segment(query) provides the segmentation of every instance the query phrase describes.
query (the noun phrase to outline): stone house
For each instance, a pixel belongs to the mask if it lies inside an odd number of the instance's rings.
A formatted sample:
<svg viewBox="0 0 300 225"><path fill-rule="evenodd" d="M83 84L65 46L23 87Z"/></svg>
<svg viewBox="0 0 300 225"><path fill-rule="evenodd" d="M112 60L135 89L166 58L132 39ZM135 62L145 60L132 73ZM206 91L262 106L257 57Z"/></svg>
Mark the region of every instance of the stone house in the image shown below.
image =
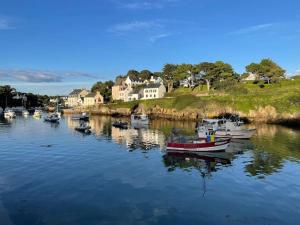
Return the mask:
<svg viewBox="0 0 300 225"><path fill-rule="evenodd" d="M90 92L85 89L75 89L68 95L67 100L65 104L67 105L65 106L72 107L81 106L83 102L83 98L89 94L89 93Z"/></svg>
<svg viewBox="0 0 300 225"><path fill-rule="evenodd" d="M104 98L100 93L98 90L96 93L90 93L84 97L83 105L86 107L100 105L98 104L103 104L104 102Z"/></svg>

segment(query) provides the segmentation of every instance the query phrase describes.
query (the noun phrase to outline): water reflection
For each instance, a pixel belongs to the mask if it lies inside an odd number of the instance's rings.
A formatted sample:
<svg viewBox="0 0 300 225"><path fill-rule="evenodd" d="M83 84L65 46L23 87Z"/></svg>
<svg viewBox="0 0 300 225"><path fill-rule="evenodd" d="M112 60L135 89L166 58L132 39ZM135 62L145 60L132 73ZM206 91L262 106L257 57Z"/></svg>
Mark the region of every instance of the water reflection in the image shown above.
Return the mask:
<svg viewBox="0 0 300 225"><path fill-rule="evenodd" d="M173 170L177 167L181 169L194 168L203 168L204 164L208 172L217 171L217 166L221 159L229 162L236 159L242 154L247 153L251 157L245 163L244 168L246 173L250 176L254 176L258 178L264 178L264 177L280 171L284 166L285 159L300 162L300 136L299 131L293 130L279 126L271 125L255 125L257 132L255 136L250 140L233 140L223 157L220 157L215 154L209 158L197 155L181 155L168 153L163 156L165 165L169 170ZM96 116L90 118L90 124L92 131L96 138L100 140L104 139L111 140L120 145L126 147L130 152L138 149L145 150L156 149L165 150L165 142L173 127L179 128L187 135L194 135L195 122L181 121L157 120L151 121L149 128L137 128L122 129L113 127L112 123L120 119L102 116ZM70 117L66 117L68 127L73 130L79 121L73 121ZM122 122L129 122L128 118L122 118ZM199 160L205 160L205 163L201 162L199 165ZM208 165L208 159L213 159ZM224 166L222 162L220 168Z"/></svg>

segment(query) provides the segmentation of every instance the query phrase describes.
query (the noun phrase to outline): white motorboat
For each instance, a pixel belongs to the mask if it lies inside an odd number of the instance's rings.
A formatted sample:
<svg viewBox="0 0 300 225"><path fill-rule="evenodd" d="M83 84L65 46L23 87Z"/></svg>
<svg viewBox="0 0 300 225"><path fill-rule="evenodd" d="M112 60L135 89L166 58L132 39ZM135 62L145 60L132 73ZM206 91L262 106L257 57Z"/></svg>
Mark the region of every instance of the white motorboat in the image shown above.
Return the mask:
<svg viewBox="0 0 300 225"><path fill-rule="evenodd" d="M148 125L149 123L149 119L147 115L143 114L132 114L131 117L131 124L134 125Z"/></svg>
<svg viewBox="0 0 300 225"><path fill-rule="evenodd" d="M42 114L42 111L41 110L37 110L37 108L34 112L33 117L37 118L41 118Z"/></svg>
<svg viewBox="0 0 300 225"><path fill-rule="evenodd" d="M29 111L25 109L22 111L22 115L25 117L29 116Z"/></svg>
<svg viewBox="0 0 300 225"><path fill-rule="evenodd" d="M203 124L197 127L198 137L200 138L204 138L208 135L207 134L213 131L214 132L216 137L227 137L235 139L248 139L252 137L255 133L257 129L248 129L242 126L241 127L242 122L233 122L228 120L220 119L205 119L204 121L203 119Z"/></svg>
<svg viewBox="0 0 300 225"><path fill-rule="evenodd" d="M4 117L8 119L11 119L16 117L16 116L15 112L11 109L10 108L6 108L4 112Z"/></svg>

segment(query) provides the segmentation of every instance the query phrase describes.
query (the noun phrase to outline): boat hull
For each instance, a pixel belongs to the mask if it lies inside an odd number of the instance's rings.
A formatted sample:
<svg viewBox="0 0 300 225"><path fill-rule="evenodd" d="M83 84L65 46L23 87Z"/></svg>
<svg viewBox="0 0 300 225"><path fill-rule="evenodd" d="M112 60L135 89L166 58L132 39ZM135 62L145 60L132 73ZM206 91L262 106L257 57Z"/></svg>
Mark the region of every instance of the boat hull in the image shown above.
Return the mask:
<svg viewBox="0 0 300 225"><path fill-rule="evenodd" d="M226 149L229 145L230 139L229 139L221 141L206 143L167 143L167 150L185 151L192 152L214 152L225 151Z"/></svg>
<svg viewBox="0 0 300 225"><path fill-rule="evenodd" d="M216 131L216 137L229 137L235 139L249 139L255 134L256 130L254 129L246 129L248 130L232 131Z"/></svg>

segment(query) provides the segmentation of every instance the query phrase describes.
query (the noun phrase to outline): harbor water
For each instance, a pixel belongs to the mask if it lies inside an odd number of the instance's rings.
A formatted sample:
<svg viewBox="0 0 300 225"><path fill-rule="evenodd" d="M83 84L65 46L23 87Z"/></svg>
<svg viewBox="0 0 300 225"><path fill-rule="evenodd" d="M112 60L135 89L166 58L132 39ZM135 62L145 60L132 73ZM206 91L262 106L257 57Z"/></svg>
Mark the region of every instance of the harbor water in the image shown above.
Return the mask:
<svg viewBox="0 0 300 225"><path fill-rule="evenodd" d="M159 224L182 225L219 224L268 225L297 225L300 220L300 131L273 125L254 125L258 132L249 140L233 141L225 153L197 154L185 154L169 153L165 151L165 141L173 127L179 128L187 135L194 135L195 123L189 122L158 120L151 121L149 127L122 129L112 127L112 122L118 120L110 117L92 117L90 121L92 132L88 135L76 132L74 128L78 123L67 116L61 119L59 124L46 123L41 119L19 116L11 121L1 120L0 125L0 225L125 225L138 224L145 225Z"/></svg>

